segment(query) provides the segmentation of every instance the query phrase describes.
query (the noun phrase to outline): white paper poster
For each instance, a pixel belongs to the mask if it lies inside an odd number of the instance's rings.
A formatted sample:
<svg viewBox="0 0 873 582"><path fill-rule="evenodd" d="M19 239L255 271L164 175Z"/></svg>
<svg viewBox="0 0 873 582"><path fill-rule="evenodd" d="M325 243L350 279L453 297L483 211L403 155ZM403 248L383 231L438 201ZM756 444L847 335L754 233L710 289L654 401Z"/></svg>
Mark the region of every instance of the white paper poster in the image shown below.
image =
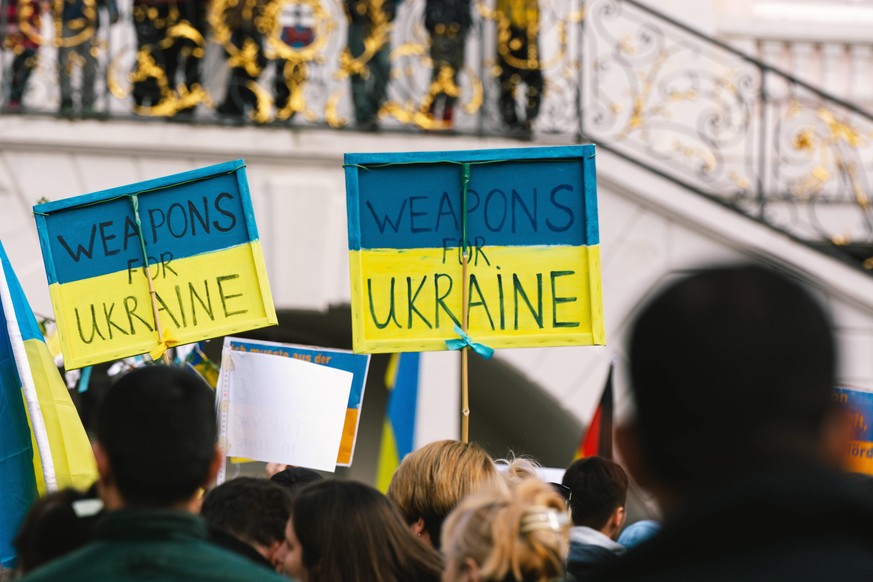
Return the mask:
<svg viewBox="0 0 873 582"><path fill-rule="evenodd" d="M222 431L227 455L329 471L335 471L353 373L276 355L228 351L224 354L222 372L224 383L221 398Z"/></svg>

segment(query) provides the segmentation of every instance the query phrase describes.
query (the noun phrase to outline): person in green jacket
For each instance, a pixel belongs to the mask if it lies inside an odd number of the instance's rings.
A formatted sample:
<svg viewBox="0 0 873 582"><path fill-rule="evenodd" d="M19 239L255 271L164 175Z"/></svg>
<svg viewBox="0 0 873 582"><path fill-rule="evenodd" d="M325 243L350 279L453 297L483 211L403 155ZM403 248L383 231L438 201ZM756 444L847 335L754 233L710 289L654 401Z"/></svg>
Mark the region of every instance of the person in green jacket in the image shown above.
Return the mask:
<svg viewBox="0 0 873 582"><path fill-rule="evenodd" d="M157 365L134 370L121 378L110 388L98 410L95 450L99 476L99 489L107 513L95 526L94 541L77 551L37 569L22 579L34 582L51 580L78 581L223 581L228 580L265 581L287 580L270 570L208 543L206 525L196 513L200 502L200 489L212 481L225 457L216 447L216 428L213 391L200 378L184 370Z"/></svg>

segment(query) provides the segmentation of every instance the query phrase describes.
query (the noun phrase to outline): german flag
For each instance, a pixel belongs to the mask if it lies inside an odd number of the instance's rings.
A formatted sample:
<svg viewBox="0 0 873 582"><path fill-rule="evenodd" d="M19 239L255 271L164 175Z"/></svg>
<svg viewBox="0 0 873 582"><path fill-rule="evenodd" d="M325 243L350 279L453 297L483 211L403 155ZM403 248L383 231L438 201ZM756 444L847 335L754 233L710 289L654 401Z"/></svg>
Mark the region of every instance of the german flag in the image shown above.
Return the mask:
<svg viewBox="0 0 873 582"><path fill-rule="evenodd" d="M576 453L575 459L593 456L600 456L608 459L612 459L614 401L613 396L613 379L614 361L609 366L608 374L601 398L586 432L583 436Z"/></svg>

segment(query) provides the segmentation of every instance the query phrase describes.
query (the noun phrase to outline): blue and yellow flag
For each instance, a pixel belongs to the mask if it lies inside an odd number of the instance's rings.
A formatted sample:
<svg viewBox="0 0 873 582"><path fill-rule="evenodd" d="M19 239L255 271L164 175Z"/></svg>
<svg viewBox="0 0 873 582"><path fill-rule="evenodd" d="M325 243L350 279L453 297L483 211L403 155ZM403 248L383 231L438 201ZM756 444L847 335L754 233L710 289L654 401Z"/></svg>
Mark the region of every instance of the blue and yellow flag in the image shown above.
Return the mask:
<svg viewBox="0 0 873 582"><path fill-rule="evenodd" d="M412 352L401 354L392 354L386 374L386 385L389 390L389 395L385 418L383 422L383 431L377 473L377 489L386 492L392 476L402 459L413 450L419 378L420 354Z"/></svg>
<svg viewBox="0 0 873 582"><path fill-rule="evenodd" d="M0 243L0 315L2 319L2 332L0 336L0 451L0 480L3 490L0 500L0 562L7 567L14 565L15 555L11 543L27 510L39 493L66 487L87 488L97 479L96 467L90 443L64 383L49 351L36 320L3 248Z"/></svg>

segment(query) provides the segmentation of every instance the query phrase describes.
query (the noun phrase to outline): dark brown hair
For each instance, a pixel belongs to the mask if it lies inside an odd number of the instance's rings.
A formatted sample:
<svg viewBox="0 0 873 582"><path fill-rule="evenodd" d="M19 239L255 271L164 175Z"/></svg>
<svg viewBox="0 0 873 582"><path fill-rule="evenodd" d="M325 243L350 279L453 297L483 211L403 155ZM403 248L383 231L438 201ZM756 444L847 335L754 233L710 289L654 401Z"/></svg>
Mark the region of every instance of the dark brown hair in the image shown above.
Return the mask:
<svg viewBox="0 0 873 582"><path fill-rule="evenodd" d="M361 483L350 481L329 480L310 485L303 489L295 500L292 510L292 525L302 549L303 564L307 569L309 582L337 581L352 582L404 582L408 581L439 582L442 570L442 559L436 551L416 540L390 501L376 489Z"/></svg>

